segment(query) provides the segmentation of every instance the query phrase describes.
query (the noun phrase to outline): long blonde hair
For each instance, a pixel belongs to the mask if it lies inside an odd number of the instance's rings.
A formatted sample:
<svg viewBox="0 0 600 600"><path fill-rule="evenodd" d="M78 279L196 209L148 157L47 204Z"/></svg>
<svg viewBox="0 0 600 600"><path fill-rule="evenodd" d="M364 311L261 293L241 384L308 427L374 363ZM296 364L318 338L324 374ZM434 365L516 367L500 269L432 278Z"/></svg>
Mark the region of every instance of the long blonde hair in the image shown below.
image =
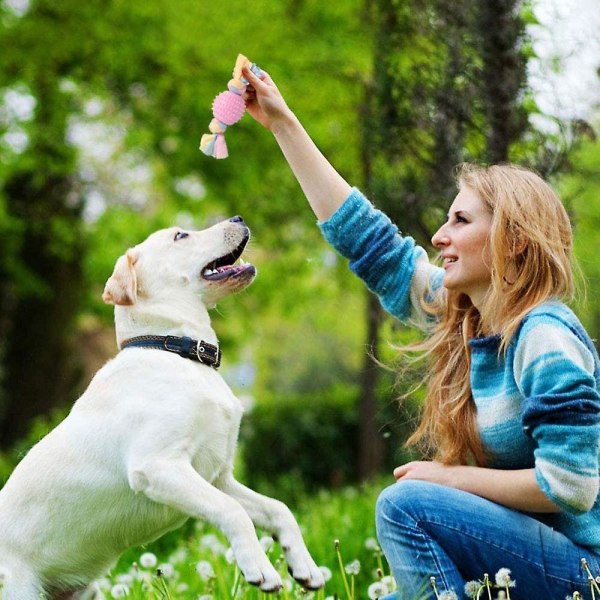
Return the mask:
<svg viewBox="0 0 600 600"><path fill-rule="evenodd" d="M473 337L497 333L501 337L500 352L506 352L507 347L525 315L534 307L551 298L572 299L574 286L571 262L572 232L568 216L558 196L542 178L532 171L512 165L482 166L464 163L457 168L457 181L459 188L466 187L473 191L493 214L488 242L491 259L491 284L479 311L466 295L452 290L444 291L443 301L426 307L437 317L437 325L432 335L418 347L432 361L426 377L427 393L421 423L406 444L419 444L427 456L449 464L474 462L482 466L487 462L476 424L476 412L470 385L470 351L468 340Z"/></svg>

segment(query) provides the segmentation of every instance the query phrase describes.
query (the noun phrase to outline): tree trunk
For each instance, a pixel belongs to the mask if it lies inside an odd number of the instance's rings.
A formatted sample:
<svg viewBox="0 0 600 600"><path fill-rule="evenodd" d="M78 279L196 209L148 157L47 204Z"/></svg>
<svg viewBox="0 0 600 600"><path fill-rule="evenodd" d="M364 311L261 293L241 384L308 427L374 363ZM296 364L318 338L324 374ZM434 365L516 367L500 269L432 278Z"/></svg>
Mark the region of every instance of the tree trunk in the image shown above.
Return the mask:
<svg viewBox="0 0 600 600"><path fill-rule="evenodd" d="M380 471L383 464L384 454L384 446L378 418L379 406L377 395L377 388L380 368L376 362L378 358L379 332L383 314L380 302L375 295L367 291L367 304L366 308L368 351L365 356L365 360L362 374L361 393L359 404L359 477L361 481L367 480Z"/></svg>
<svg viewBox="0 0 600 600"><path fill-rule="evenodd" d="M519 0L479 0L479 29L480 53L483 61L482 72L482 96L484 100L487 120L486 151L488 161L492 163L505 162L509 159L509 150L511 145L520 139L527 125L527 116L520 104L520 96L526 81L526 61L522 51L522 43L525 30L524 24L518 13Z"/></svg>
<svg viewBox="0 0 600 600"><path fill-rule="evenodd" d="M65 198L70 186L67 177L46 178L41 187L37 185L35 173L23 173L12 179L6 187L6 195L11 212L22 220L24 228L21 250L19 258L30 279L34 281L33 289L17 289L3 273L0 283L3 306L10 310L3 322L3 345L2 410L0 414L0 448L8 448L27 433L32 419L40 415L49 415L54 408L72 402L78 373L73 345L73 330L82 290L82 281L79 219L73 210L66 207ZM60 217L61 227L71 227L66 239L61 240L60 233L53 226Z"/></svg>

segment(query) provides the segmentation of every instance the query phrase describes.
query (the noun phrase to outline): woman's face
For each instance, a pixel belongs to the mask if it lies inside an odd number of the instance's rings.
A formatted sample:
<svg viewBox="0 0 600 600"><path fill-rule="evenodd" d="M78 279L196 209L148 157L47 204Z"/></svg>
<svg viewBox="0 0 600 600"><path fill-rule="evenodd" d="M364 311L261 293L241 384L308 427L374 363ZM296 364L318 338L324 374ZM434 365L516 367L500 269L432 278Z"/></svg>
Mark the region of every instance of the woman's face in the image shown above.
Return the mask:
<svg viewBox="0 0 600 600"><path fill-rule="evenodd" d="M445 273L443 283L446 288L466 294L475 307L479 307L490 285L491 279L491 260L488 242L491 229L492 214L488 208L470 188L463 186L450 207L447 222L433 235L432 244L440 250Z"/></svg>

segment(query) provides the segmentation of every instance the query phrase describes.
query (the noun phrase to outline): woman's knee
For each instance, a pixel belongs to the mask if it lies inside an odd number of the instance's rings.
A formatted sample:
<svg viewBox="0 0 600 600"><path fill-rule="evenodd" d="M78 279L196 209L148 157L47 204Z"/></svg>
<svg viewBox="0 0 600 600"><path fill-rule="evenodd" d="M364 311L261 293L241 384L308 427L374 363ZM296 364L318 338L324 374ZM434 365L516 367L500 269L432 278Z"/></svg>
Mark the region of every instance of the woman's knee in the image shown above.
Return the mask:
<svg viewBox="0 0 600 600"><path fill-rule="evenodd" d="M435 508L444 490L443 486L420 480L401 480L385 488L380 494L376 503L376 519L378 528L382 526L384 522L400 522L405 521L418 522L424 514Z"/></svg>

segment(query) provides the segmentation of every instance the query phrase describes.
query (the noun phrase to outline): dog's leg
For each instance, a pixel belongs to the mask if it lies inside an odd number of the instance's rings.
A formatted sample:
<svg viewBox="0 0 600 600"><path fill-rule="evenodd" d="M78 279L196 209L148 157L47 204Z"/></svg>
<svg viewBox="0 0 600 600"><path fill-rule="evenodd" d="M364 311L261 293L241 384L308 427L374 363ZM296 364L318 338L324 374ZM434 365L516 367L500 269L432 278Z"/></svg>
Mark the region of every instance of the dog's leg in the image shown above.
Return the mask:
<svg viewBox="0 0 600 600"><path fill-rule="evenodd" d="M14 569L7 572L4 579L4 586L0 587L2 600L38 600L41 598L46 598L42 585L38 578L32 573L26 570Z"/></svg>
<svg viewBox="0 0 600 600"><path fill-rule="evenodd" d="M182 460L172 460L158 459L148 461L129 470L129 480L131 488L136 492L141 492L152 501L167 505L191 517L207 520L221 530L230 542L237 563L248 582L267 592L278 591L282 586L281 577L270 563L257 538L251 519L239 503L211 485L198 474L189 463Z"/></svg>
<svg viewBox="0 0 600 600"><path fill-rule="evenodd" d="M307 589L320 589L324 584L324 576L310 555L303 540L301 532L296 520L289 509L284 503L260 494L241 484L228 472L220 477L214 484L229 496L237 500L245 509L256 526L271 532L278 539L284 552L292 576Z"/></svg>

